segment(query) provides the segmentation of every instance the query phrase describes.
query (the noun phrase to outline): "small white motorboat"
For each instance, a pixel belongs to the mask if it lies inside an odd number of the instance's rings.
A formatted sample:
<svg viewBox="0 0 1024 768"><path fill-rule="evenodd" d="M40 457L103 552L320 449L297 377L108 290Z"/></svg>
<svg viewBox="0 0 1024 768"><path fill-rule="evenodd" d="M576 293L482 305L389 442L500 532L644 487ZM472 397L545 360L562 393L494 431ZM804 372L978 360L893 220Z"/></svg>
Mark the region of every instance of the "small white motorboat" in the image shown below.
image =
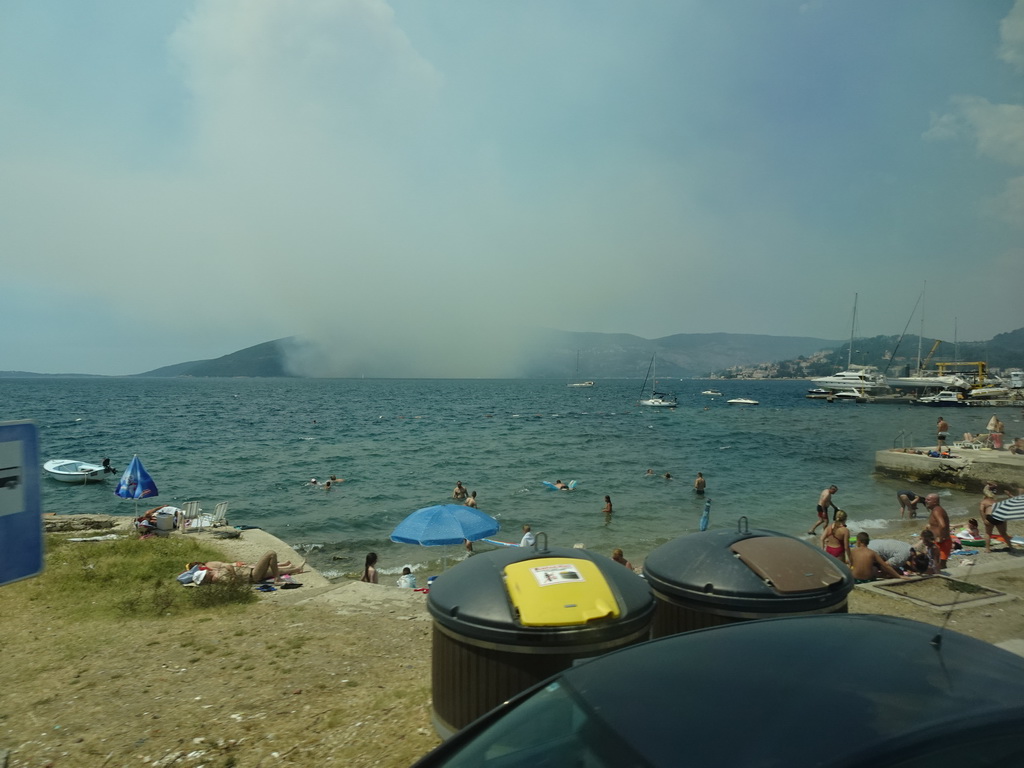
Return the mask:
<svg viewBox="0 0 1024 768"><path fill-rule="evenodd" d="M923 396L912 402L919 405L936 406L967 406L968 403L962 392L950 390L944 390L934 395Z"/></svg>
<svg viewBox="0 0 1024 768"><path fill-rule="evenodd" d="M735 398L727 400L727 404L744 405L759 405L759 401L751 399L745 398Z"/></svg>
<svg viewBox="0 0 1024 768"><path fill-rule="evenodd" d="M719 390L710 389L709 390L705 390L700 394L704 395L717 396L722 396L722 394Z"/></svg>
<svg viewBox="0 0 1024 768"><path fill-rule="evenodd" d="M90 482L103 482L108 474L107 468L101 465L76 460L54 459L45 462L43 468L47 475L61 482L84 484Z"/></svg>

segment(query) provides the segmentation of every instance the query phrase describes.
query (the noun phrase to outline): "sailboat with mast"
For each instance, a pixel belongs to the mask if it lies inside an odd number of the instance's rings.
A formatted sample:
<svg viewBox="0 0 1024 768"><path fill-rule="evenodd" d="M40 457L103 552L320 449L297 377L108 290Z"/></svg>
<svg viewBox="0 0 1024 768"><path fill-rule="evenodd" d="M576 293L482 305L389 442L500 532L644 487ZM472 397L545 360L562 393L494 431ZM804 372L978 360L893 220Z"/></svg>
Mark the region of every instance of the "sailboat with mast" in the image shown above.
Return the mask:
<svg viewBox="0 0 1024 768"><path fill-rule="evenodd" d="M658 386L656 376L656 353L653 357L641 389L640 398L637 405L649 407L666 407L673 408L677 406L677 398L672 394L661 393L657 391ZM646 385L653 371L654 374L651 392L649 397L645 398L643 396L646 391Z"/></svg>
<svg viewBox="0 0 1024 768"><path fill-rule="evenodd" d="M924 336L924 299L927 284L925 280L923 290L917 301L921 308L920 331L918 335L918 344L916 372L912 373L908 370L904 376L886 376L889 386L896 389L921 390L970 390L971 384L967 378L955 372L945 373L928 370L928 364L943 341L936 339L927 355L922 359L922 348ZM899 341L895 347L899 349Z"/></svg>
<svg viewBox="0 0 1024 768"><path fill-rule="evenodd" d="M812 379L816 387L863 396L870 393L877 393L888 389L888 383L885 378L874 366L858 365L852 364L852 351L856 326L857 306L858 293L854 296L853 318L848 354L847 369L828 376Z"/></svg>
<svg viewBox="0 0 1024 768"><path fill-rule="evenodd" d="M594 386L594 381L590 380L582 381L579 380L579 367L580 353L577 349L576 368L576 381L568 384L567 386L575 388L585 388Z"/></svg>

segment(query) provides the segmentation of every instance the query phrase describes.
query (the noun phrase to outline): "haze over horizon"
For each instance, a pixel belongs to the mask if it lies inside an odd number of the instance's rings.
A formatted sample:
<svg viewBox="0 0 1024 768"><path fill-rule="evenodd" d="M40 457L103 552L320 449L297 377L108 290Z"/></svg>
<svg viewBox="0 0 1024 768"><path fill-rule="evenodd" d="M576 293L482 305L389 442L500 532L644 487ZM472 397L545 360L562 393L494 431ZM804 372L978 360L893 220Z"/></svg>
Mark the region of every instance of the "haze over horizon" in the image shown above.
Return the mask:
<svg viewBox="0 0 1024 768"><path fill-rule="evenodd" d="M900 334L927 280L924 335L979 341L1024 326L1024 0L911 0L625 3L334 0L93 2L4 3L0 28L0 292L0 370L124 375L221 355L294 334L318 344L317 366L343 376L368 355L401 361L393 376L498 376L529 342L520 327L627 334L653 339L679 333L749 333L841 339L849 336L854 293L858 294L858 336Z"/></svg>

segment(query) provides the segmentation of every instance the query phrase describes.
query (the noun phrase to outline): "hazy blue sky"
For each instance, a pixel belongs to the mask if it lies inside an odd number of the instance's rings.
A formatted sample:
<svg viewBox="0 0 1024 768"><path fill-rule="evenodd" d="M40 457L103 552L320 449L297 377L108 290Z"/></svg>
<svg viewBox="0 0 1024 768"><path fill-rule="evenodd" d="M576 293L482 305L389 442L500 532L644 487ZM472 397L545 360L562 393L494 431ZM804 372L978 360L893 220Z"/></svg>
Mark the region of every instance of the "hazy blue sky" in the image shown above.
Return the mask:
<svg viewBox="0 0 1024 768"><path fill-rule="evenodd" d="M119 0L0 0L0 370L120 374L220 355L293 333L319 340L335 374L352 375L353 348L409 355L415 363L395 375L500 375L518 325L658 336L717 331L844 338L849 332L854 293L859 294L858 335L900 334L927 278L926 336L979 340L1024 324L1024 0L620 0L394 0Z"/></svg>

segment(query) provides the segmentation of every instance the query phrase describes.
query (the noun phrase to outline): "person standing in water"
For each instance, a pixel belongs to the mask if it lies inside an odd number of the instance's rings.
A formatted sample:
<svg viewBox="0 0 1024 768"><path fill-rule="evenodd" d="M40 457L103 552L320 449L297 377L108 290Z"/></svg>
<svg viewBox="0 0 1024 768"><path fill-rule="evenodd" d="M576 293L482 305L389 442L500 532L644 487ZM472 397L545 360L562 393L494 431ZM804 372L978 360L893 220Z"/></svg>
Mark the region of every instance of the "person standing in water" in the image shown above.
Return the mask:
<svg viewBox="0 0 1024 768"><path fill-rule="evenodd" d="M693 486L694 490L697 495L704 495L706 486L706 482L701 472L698 472Z"/></svg>
<svg viewBox="0 0 1024 768"><path fill-rule="evenodd" d="M832 499L833 494L838 491L838 487L833 484L821 492L816 509L818 519L812 528L808 531L808 535L814 535L819 525L823 525L828 526L828 507L832 507L833 511L837 512L838 508L834 503Z"/></svg>
<svg viewBox="0 0 1024 768"><path fill-rule="evenodd" d="M378 555L374 552L369 552L366 557L363 574L361 578L362 582L378 584L378 572L376 568L376 564L378 560Z"/></svg>
<svg viewBox="0 0 1024 768"><path fill-rule="evenodd" d="M609 496L605 494L604 498L605 504L602 510L605 520L605 525L610 524L613 514L613 510L612 503Z"/></svg>

